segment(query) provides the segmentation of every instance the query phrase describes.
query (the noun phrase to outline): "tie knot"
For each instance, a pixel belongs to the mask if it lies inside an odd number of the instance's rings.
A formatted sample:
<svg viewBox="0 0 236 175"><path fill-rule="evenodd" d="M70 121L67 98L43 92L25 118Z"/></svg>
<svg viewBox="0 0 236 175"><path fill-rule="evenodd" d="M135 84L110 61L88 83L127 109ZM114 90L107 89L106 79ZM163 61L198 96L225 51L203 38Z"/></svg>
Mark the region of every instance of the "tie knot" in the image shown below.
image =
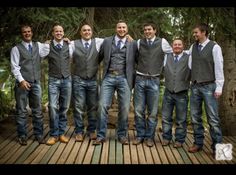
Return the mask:
<svg viewBox="0 0 236 175"><path fill-rule="evenodd" d="M57 44L56 46L59 50L60 48L61 50L62 46L61 44Z"/></svg>
<svg viewBox="0 0 236 175"><path fill-rule="evenodd" d="M174 61L177 62L178 62L178 55L175 55L174 57Z"/></svg>
<svg viewBox="0 0 236 175"><path fill-rule="evenodd" d="M148 40L148 45L151 46L152 44L152 40Z"/></svg>
<svg viewBox="0 0 236 175"><path fill-rule="evenodd" d="M31 54L32 52L32 47L30 43L28 46L28 50Z"/></svg>
<svg viewBox="0 0 236 175"><path fill-rule="evenodd" d="M88 49L89 47L89 43L87 42L85 42L85 48Z"/></svg>

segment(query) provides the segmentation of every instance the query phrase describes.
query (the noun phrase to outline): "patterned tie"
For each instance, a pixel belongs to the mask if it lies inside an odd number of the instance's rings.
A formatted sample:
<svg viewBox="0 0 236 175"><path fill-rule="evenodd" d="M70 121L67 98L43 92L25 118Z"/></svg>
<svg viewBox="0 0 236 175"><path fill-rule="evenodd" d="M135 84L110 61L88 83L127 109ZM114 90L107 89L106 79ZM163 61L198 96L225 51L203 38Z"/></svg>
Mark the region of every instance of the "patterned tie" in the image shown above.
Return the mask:
<svg viewBox="0 0 236 175"><path fill-rule="evenodd" d="M87 42L85 42L85 49L88 49L89 47L89 43Z"/></svg>
<svg viewBox="0 0 236 175"><path fill-rule="evenodd" d="M177 63L178 61L178 55L175 55L174 58L174 62Z"/></svg>
<svg viewBox="0 0 236 175"><path fill-rule="evenodd" d="M198 46L198 52L201 52L201 50L203 46L200 44Z"/></svg>
<svg viewBox="0 0 236 175"><path fill-rule="evenodd" d="M28 46L28 50L31 55L32 53L32 47L30 43Z"/></svg>
<svg viewBox="0 0 236 175"><path fill-rule="evenodd" d="M56 46L59 50L63 47L62 46L61 44L57 44Z"/></svg>
<svg viewBox="0 0 236 175"><path fill-rule="evenodd" d="M117 43L117 48L120 49L122 41L123 40L119 40Z"/></svg>

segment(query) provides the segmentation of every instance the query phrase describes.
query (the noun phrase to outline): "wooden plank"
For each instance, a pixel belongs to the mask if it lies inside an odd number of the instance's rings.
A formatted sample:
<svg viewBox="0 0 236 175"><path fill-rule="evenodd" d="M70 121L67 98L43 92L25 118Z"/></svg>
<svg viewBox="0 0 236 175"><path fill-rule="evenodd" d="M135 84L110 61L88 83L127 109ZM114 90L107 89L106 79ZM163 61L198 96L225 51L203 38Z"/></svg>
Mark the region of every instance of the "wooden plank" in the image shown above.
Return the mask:
<svg viewBox="0 0 236 175"><path fill-rule="evenodd" d="M128 132L128 134L129 144L127 145L123 145L123 160L124 164L131 164L131 158L130 155L131 157L130 152L130 144L133 144L131 142L131 138L130 137Z"/></svg>
<svg viewBox="0 0 236 175"><path fill-rule="evenodd" d="M117 139L116 142L116 158L115 156L116 160L116 164L123 164L123 156L124 158L123 153L123 146Z"/></svg>
<svg viewBox="0 0 236 175"><path fill-rule="evenodd" d="M170 146L170 150L171 149L174 156L177 162L177 164L184 164L185 163L179 152L181 152L183 157L184 157L186 161L186 158L188 161L187 155L186 157L184 153L183 155L182 149L183 150L182 148L174 148L172 143Z"/></svg>
<svg viewBox="0 0 236 175"><path fill-rule="evenodd" d="M201 152L203 151L201 151L194 153L189 153L194 155L195 155L195 156L198 160L200 163L201 164L207 164L206 160L202 158L204 157L201 156ZM193 135L187 134L186 141L186 142L188 145L188 147L191 147L193 144Z"/></svg>
<svg viewBox="0 0 236 175"><path fill-rule="evenodd" d="M133 145L134 144L130 144L131 159L131 163L134 164L138 164L139 163L138 160L137 150L137 146ZM133 140L134 140L134 131L132 130L130 130L128 131L130 139Z"/></svg>
<svg viewBox="0 0 236 175"><path fill-rule="evenodd" d="M188 152L189 145L188 147L187 143L187 139L186 137L185 142L183 145L183 149L184 149L183 153L186 154L191 162L191 163L189 161L189 164L196 164L200 164L200 163L197 158L196 158L194 154ZM184 160L185 162L185 159Z"/></svg>
<svg viewBox="0 0 236 175"><path fill-rule="evenodd" d="M53 155L54 155L55 152L60 145L61 144L59 140L58 142L51 146L45 145L50 148L48 150L44 155L43 157L40 161L39 164L48 164L48 163ZM66 135L68 131L69 127L66 127L65 134ZM65 143L62 143L63 146Z"/></svg>
<svg viewBox="0 0 236 175"><path fill-rule="evenodd" d="M102 147L102 145L98 145L96 146L95 147L95 148L92 160L91 164L99 164L101 155Z"/></svg>
<svg viewBox="0 0 236 175"><path fill-rule="evenodd" d="M153 163L156 164L161 164L161 161L157 151L155 145L154 146L150 148L153 159Z"/></svg>
<svg viewBox="0 0 236 175"><path fill-rule="evenodd" d="M17 160L15 163L18 164L22 164L31 154L32 156L32 154L40 145L37 141L33 140L33 143L26 149L25 150ZM43 130L45 130L47 126L45 124L43 127Z"/></svg>
<svg viewBox="0 0 236 175"><path fill-rule="evenodd" d="M167 156L166 157L165 152L161 144L160 140L158 136L158 133L157 136L156 134L154 138L155 142L156 150L158 151L159 155L159 156L161 159L161 163L164 164L169 164Z"/></svg>
<svg viewBox="0 0 236 175"><path fill-rule="evenodd" d="M83 164L91 164L92 159L94 150L95 148L95 146L93 146L93 142L94 141L90 140L90 143L88 148L84 159ZM88 135L87 137L89 138Z"/></svg>
<svg viewBox="0 0 236 175"><path fill-rule="evenodd" d="M145 158L144 149L143 151L144 144L143 146L144 143L137 145L137 150L138 156L139 164L146 164L147 163Z"/></svg>
<svg viewBox="0 0 236 175"><path fill-rule="evenodd" d="M86 138L84 139L79 151L75 160L75 164L82 164L83 160L84 160L85 154L88 148L89 144L89 138L88 137L84 137Z"/></svg>
<svg viewBox="0 0 236 175"><path fill-rule="evenodd" d="M67 135L69 136L69 141L66 145L62 153L61 154L60 158L58 159L57 164L65 164L66 161L69 157L70 152L71 152L73 147L75 143L75 138L73 136L74 131L74 127L70 127L70 129Z"/></svg>
<svg viewBox="0 0 236 175"><path fill-rule="evenodd" d="M33 154L31 154L27 157L28 158L24 160L23 164L29 164L40 154L41 154L42 151L44 146L45 146L45 144L41 144L31 153ZM49 130L49 128L47 124L46 127L44 130L44 136L42 137L46 138L48 134Z"/></svg>
<svg viewBox="0 0 236 175"><path fill-rule="evenodd" d="M153 158L151 152L151 147L146 146L146 145L147 144L143 145L145 158L146 158L146 163L149 164L154 164Z"/></svg>
<svg viewBox="0 0 236 175"><path fill-rule="evenodd" d="M101 162L99 163L103 164L107 164L108 162L109 153L108 155L109 151L109 144L110 130L108 130L107 133L107 138L108 138L105 143L103 143L102 151L101 158Z"/></svg>
<svg viewBox="0 0 236 175"><path fill-rule="evenodd" d="M59 159L64 149L68 143L60 143L59 147L57 149L52 156L48 163L49 164L53 164L57 163L57 162ZM72 127L67 126L67 130L68 130L66 134L64 135L70 138L73 133L74 128Z"/></svg>
<svg viewBox="0 0 236 175"><path fill-rule="evenodd" d="M68 158L65 163L66 164L74 164L75 162L75 160L79 151L80 147L81 149L82 142L75 142L74 146L68 157Z"/></svg>
<svg viewBox="0 0 236 175"><path fill-rule="evenodd" d="M163 148L165 152L170 163L171 164L177 164L177 161L176 161L174 156L171 151L169 144L168 146L163 146ZM160 133L158 134L161 144L162 142L162 137Z"/></svg>
<svg viewBox="0 0 236 175"><path fill-rule="evenodd" d="M110 131L110 136L109 151L108 164L115 164L116 162L115 163L116 159L116 150L115 145L116 147L115 143L116 145L115 140L115 131L116 130L112 129Z"/></svg>

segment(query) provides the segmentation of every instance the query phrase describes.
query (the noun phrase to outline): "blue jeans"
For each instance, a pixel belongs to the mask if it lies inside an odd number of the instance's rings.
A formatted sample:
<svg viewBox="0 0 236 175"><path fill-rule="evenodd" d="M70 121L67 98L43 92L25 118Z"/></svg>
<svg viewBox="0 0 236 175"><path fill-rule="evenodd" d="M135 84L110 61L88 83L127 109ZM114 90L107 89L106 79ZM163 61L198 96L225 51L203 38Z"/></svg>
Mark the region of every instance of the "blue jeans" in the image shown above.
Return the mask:
<svg viewBox="0 0 236 175"><path fill-rule="evenodd" d="M97 114L97 106L98 97L97 84L96 79L94 80L86 80L74 75L73 78L72 85L73 83L73 95L72 100L73 98L74 112L75 132L77 134L83 134L84 132L84 127L83 118L85 111L87 111L88 121L87 131L88 133L95 132L96 128Z"/></svg>
<svg viewBox="0 0 236 175"><path fill-rule="evenodd" d="M172 93L167 89L165 89L164 96L163 95L162 114L162 127L163 133L162 135L163 139L171 141L172 137L173 115L174 106L175 108L176 118L175 141L177 141L181 143L184 143L186 135L186 129L187 125L186 122L187 118L188 102L188 90L177 93Z"/></svg>
<svg viewBox="0 0 236 175"><path fill-rule="evenodd" d="M108 111L111 105L113 96L116 89L118 96L118 119L117 134L118 138L127 137L128 123L128 117L130 105L131 90L130 89L126 78L125 75L115 75L107 74L103 80L102 83L101 87L101 91L98 110L98 116L97 135L98 139L103 139L107 136L106 135L108 116Z"/></svg>
<svg viewBox="0 0 236 175"><path fill-rule="evenodd" d="M153 139L155 135L156 128L158 120L158 112L159 92L159 86L160 82L159 77L152 78L148 78L141 76L137 75L135 82L134 93L134 101L135 121L137 135L136 137L140 139ZM146 107L147 106L148 115L147 119L145 114L146 110Z"/></svg>
<svg viewBox="0 0 236 175"><path fill-rule="evenodd" d="M64 134L65 132L66 127L67 123L67 112L69 108L71 97L71 78L70 76L66 78L59 78L51 77L49 76L48 90L49 102L49 107L50 127L50 136L56 136L56 137Z"/></svg>
<svg viewBox="0 0 236 175"><path fill-rule="evenodd" d="M32 119L34 131L34 135L37 136L43 136L43 118L41 104L41 99L42 93L40 84L39 80L33 83L28 82L32 85L29 91L21 89L19 86L19 82L17 80L16 82L15 88L16 108L16 113L17 111L16 120L18 137L27 137L27 128L26 130L27 124L27 117L28 115L26 107L28 102L29 102L29 107L31 108L32 112Z"/></svg>
<svg viewBox="0 0 236 175"><path fill-rule="evenodd" d="M212 144L211 146L214 151L215 149L215 145L222 142L222 133L220 125L220 119L218 113L218 104L217 100L214 96L215 88L216 90L216 86L215 82L210 84L201 86L202 85L192 85L191 90L190 104L191 114L192 123L194 131L194 144L195 144L201 147L203 146L204 134L204 128L202 122L202 103L204 100L205 109L207 117L207 121L210 127L210 135L212 140Z"/></svg>

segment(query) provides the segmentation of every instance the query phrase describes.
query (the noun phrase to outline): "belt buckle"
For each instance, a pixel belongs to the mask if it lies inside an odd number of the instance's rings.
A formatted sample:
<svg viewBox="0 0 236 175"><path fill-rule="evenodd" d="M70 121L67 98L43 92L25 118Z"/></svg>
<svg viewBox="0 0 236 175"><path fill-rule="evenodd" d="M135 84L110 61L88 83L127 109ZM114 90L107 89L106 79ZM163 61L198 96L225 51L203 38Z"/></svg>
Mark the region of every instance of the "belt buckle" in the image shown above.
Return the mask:
<svg viewBox="0 0 236 175"><path fill-rule="evenodd" d="M120 74L119 73L118 71L111 71L111 74L116 76Z"/></svg>

